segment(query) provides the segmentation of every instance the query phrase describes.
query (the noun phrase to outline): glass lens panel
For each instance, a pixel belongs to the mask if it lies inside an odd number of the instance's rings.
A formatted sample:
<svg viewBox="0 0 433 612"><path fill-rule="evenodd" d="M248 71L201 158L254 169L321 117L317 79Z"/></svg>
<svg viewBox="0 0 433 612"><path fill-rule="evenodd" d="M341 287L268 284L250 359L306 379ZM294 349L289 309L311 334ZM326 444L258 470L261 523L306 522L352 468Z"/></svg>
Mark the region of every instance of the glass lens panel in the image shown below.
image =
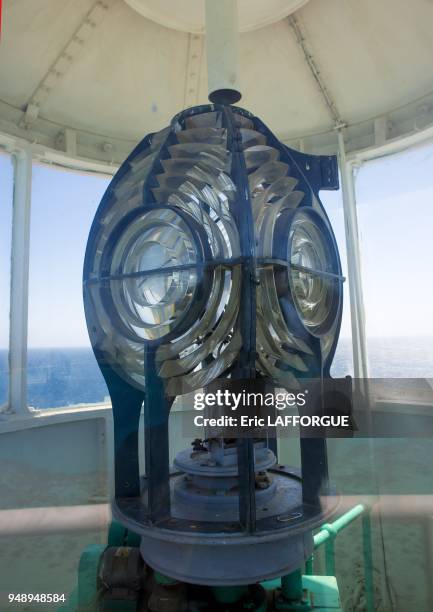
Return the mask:
<svg viewBox="0 0 433 612"><path fill-rule="evenodd" d="M319 331L324 332L334 321L334 315L336 315L336 292L338 288L338 281L325 274L338 274L330 236L324 233L324 227L319 228L313 220L302 214L293 222L290 233L288 258L291 264L291 288L296 307L304 324L313 331Z"/></svg>
<svg viewBox="0 0 433 612"><path fill-rule="evenodd" d="M194 267L197 262L196 248L193 237L187 225L177 213L170 210L158 209L142 215L128 226L115 247L110 273L121 278L111 283L113 300L120 316L126 326L135 331L139 338L146 339L160 337L170 331L191 302L197 280L197 273Z"/></svg>

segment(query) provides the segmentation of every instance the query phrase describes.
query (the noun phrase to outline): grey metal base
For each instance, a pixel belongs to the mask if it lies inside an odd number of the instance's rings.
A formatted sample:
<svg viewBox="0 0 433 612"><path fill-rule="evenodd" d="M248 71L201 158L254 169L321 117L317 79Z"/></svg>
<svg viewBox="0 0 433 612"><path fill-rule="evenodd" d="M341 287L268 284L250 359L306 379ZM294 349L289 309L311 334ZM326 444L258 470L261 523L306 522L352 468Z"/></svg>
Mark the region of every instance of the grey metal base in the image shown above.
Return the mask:
<svg viewBox="0 0 433 612"><path fill-rule="evenodd" d="M140 550L143 558L154 570L183 582L213 586L246 585L277 577L290 573L301 566L313 550L313 539L312 532L293 534L287 532L279 534L274 533L263 536L214 537L200 538L177 537L170 533L170 539L164 539L161 531L155 529L142 536Z"/></svg>
<svg viewBox="0 0 433 612"><path fill-rule="evenodd" d="M313 551L313 529L324 522L335 510L338 503L338 498L327 498L326 506L314 510L302 503L302 483L294 469L279 466L269 470L272 481L271 489L273 494L270 499L265 491L256 491L257 531L251 534L242 531L237 518L237 503L218 503L209 495L196 494L180 495L185 485L185 474L175 472L171 477L171 516L166 520L155 525L151 523L146 515L147 499L145 484L141 499L117 499L113 505L113 516L128 528L141 536L141 553L144 560L149 566L165 575L188 583L216 586L251 584L290 573L301 566Z"/></svg>

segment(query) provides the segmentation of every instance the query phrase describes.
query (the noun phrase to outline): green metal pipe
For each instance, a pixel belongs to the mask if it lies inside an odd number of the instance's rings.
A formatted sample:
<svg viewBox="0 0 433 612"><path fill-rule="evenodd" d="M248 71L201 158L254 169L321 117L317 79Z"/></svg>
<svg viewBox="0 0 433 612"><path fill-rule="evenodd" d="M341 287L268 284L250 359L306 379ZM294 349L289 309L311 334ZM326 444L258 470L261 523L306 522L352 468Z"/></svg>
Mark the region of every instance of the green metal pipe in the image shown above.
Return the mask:
<svg viewBox="0 0 433 612"><path fill-rule="evenodd" d="M362 516L362 531L364 570L366 601L366 612L374 612L374 580L372 554L371 531L371 521L369 508L362 504L358 504L344 514L331 524L326 524L322 526L320 530L314 537L314 550L325 544L325 561L326 571L328 575L335 575L335 560L334 541L339 532L359 517ZM306 573L312 572L313 557L307 560Z"/></svg>
<svg viewBox="0 0 433 612"><path fill-rule="evenodd" d="M216 600L220 603L225 604L233 604L238 602L244 595L248 593L248 586L216 586L212 587L212 591Z"/></svg>
<svg viewBox="0 0 433 612"><path fill-rule="evenodd" d="M281 576L281 591L282 595L286 600L293 601L301 601L303 597L302 574L301 570L299 569L287 575Z"/></svg>
<svg viewBox="0 0 433 612"><path fill-rule="evenodd" d="M368 508L363 504L358 504L352 508L332 523L334 529L338 532L364 513Z"/></svg>
<svg viewBox="0 0 433 612"><path fill-rule="evenodd" d="M335 561L335 554L334 541L336 536L329 538L325 543L325 567L327 576L335 576L336 572Z"/></svg>
<svg viewBox="0 0 433 612"><path fill-rule="evenodd" d="M365 589L366 595L366 606L367 612L374 612L375 608L374 599L374 584L373 561L372 549L371 532L371 522L370 513L366 512L362 519L363 554L364 566Z"/></svg>
<svg viewBox="0 0 433 612"><path fill-rule="evenodd" d="M328 540L330 536L328 532L326 531L320 531L315 535L314 536L314 550L315 550L321 546Z"/></svg>
<svg viewBox="0 0 433 612"><path fill-rule="evenodd" d="M332 541L339 532L351 523L357 518L367 511L367 507L362 504L357 505L330 524L326 524L322 526L320 531L314 537L314 549L316 549L332 538Z"/></svg>
<svg viewBox="0 0 433 612"><path fill-rule="evenodd" d="M310 576L314 574L314 556L313 554L306 560L305 567L305 574L309 576Z"/></svg>

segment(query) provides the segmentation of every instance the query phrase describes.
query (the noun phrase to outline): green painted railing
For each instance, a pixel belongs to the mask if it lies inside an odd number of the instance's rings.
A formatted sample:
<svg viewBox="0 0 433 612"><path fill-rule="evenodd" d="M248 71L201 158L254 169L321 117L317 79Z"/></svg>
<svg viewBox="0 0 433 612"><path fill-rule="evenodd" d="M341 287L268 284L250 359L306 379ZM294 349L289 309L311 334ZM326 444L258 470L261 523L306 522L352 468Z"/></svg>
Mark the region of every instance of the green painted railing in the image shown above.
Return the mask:
<svg viewBox="0 0 433 612"><path fill-rule="evenodd" d="M362 533L364 572L366 600L366 608L367 612L374 612L374 586L372 552L370 508L367 506L359 503L332 523L328 523L323 525L320 530L314 537L314 551L324 545L325 549L325 562L326 574L330 576L335 576L336 569L335 564L335 539L340 532L358 518L362 516ZM306 561L306 575L314 575L314 554Z"/></svg>

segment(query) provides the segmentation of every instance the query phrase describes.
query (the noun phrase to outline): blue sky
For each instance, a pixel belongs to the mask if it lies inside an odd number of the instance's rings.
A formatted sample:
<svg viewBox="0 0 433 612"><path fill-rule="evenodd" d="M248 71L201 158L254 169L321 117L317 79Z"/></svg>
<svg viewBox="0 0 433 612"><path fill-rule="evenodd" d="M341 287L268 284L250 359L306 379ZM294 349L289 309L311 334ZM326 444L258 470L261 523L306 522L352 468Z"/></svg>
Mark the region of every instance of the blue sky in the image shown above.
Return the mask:
<svg viewBox="0 0 433 612"><path fill-rule="evenodd" d="M431 280L433 263L433 144L389 158L371 162L360 169L357 179L358 213L362 245L362 269L367 320L367 335L377 337L433 335L433 292ZM88 342L81 297L82 262L89 229L98 204L108 184L108 178L88 174L84 175L36 164L33 171L30 263L29 316L29 346L87 346ZM12 166L7 155L0 156L0 347L7 347L8 325L9 261L12 185ZM340 192L322 192L322 197L336 235L346 276L344 225ZM348 291L345 287L345 308L342 336L350 336Z"/></svg>
<svg viewBox="0 0 433 612"><path fill-rule="evenodd" d="M83 310L81 282L84 253L90 226L100 200L109 182L107 178L89 174L85 175L57 169L46 165L33 164L30 257L29 290L29 346L88 346L88 339ZM8 172L7 157L0 155L0 188L1 208L0 227L1 237L0 290L2 297L0 329L0 346L5 347L7 343L4 297L8 292L8 248L10 244L10 206L7 196L12 193L4 185L12 179Z"/></svg>
<svg viewBox="0 0 433 612"><path fill-rule="evenodd" d="M433 336L433 288L432 284L433 254L433 144L364 164L358 171L356 179L357 207L361 246L361 266L366 316L367 337ZM326 208L339 244L340 252L345 268L345 245L341 192L322 192L321 196ZM345 292L345 309L342 336L350 336L349 303L347 286Z"/></svg>

